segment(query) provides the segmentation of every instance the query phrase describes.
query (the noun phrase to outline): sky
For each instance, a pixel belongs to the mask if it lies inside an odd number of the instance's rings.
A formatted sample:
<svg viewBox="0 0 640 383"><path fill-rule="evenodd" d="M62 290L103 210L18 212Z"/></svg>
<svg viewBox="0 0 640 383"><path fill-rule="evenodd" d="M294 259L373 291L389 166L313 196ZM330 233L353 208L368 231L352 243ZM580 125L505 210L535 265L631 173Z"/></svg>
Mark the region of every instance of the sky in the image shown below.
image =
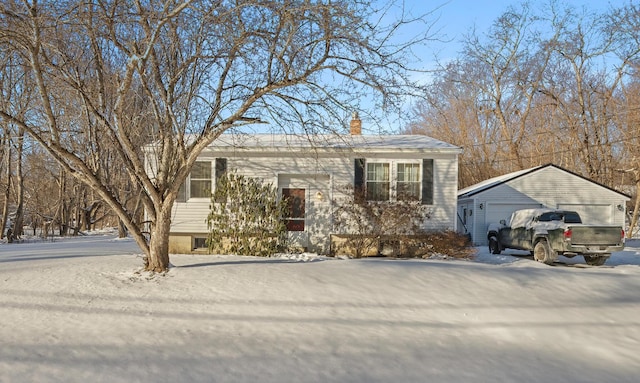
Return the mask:
<svg viewBox="0 0 640 383"><path fill-rule="evenodd" d="M433 43L434 50L443 50L453 56L460 48L459 42L468 31L475 26L476 30L481 33L486 32L493 22L511 5L516 6L523 2L515 0L451 0L445 1L405 0L406 9L411 10L414 15L431 13L429 17L434 21L434 31L439 31L443 39L451 42ZM612 6L618 7L624 4L629 0L563 0L562 2L580 9L584 7L586 10L603 11ZM547 0L531 0L533 4L547 5ZM429 57L434 53L427 49L424 53Z"/></svg>
<svg viewBox="0 0 640 383"><path fill-rule="evenodd" d="M407 64L411 67L425 72L414 73L413 78L427 84L431 76L428 72L437 68L439 63L444 63L457 57L462 49L461 39L475 27L476 32L481 36L487 32L495 20L507 10L509 6L518 7L524 1L516 0L403 0L396 0L398 15L404 3L404 11L413 16L419 16L426 15L427 23L432 22L431 32L434 38L422 47L413 49L414 58L407 57ZM410 116L416 101L408 98L402 107L401 118L391 114L387 114L375 124L367 116L371 113L376 113L376 108L364 102L362 106L363 132L367 134L376 134L380 132L396 132L407 124L407 116ZM564 4L573 7L579 10L604 12L610 8L624 5L630 0L556 0ZM398 41L404 41L421 33L420 28L425 28L425 24L412 23L397 36ZM549 0L529 0L533 5L548 6ZM384 4L388 0L379 0Z"/></svg>
<svg viewBox="0 0 640 383"><path fill-rule="evenodd" d="M486 32L494 21L511 6L517 6L523 2L516 0L447 0L438 1L428 0L405 0L405 9L416 15L428 14L428 19L433 21L433 30L442 41L435 41L419 53L420 58L426 66L431 65L435 52L439 55L441 59L454 58L461 48L460 40L474 27L481 34ZM612 6L617 7L625 4L629 0L565 0L559 2L578 8L583 8L589 11L605 11ZM533 4L546 4L548 0L531 0ZM410 35L413 31L407 29L406 34ZM421 26L417 24L413 28L420 28ZM402 0L398 0L399 5Z"/></svg>

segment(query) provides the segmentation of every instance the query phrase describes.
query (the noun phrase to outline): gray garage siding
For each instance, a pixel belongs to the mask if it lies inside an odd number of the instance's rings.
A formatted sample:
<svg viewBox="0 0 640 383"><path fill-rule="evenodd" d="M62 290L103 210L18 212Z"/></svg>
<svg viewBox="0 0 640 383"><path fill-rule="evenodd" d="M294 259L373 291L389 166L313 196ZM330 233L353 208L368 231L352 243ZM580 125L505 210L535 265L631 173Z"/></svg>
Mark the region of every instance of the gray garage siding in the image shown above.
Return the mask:
<svg viewBox="0 0 640 383"><path fill-rule="evenodd" d="M507 176L502 176L495 183L485 182L474 190L473 186L459 191L459 201L473 200L475 207L475 219L473 225L472 239L476 245L487 245L486 233L489 222L497 222L501 219L508 220L511 212L523 208L538 207L565 208L575 210L581 214L585 223L625 225L625 214L624 207L629 198L623 194L560 168L552 165L547 165L515 173L511 179Z"/></svg>

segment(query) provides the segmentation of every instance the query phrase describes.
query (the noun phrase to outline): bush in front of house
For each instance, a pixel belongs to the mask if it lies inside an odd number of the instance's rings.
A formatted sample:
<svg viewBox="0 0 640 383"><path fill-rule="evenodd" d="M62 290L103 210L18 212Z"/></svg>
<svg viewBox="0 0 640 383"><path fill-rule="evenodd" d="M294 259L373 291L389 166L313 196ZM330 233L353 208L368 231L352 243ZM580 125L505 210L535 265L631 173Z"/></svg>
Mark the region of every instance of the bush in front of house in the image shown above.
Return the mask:
<svg viewBox="0 0 640 383"><path fill-rule="evenodd" d="M424 222L431 218L431 208L421 204L419 200L399 199L392 201L370 201L365 198L364 191L345 186L338 198L333 201L334 233L331 239L332 255L346 255L358 258L368 256L380 256L410 258L429 258L433 257L472 258L475 252L468 237L449 230L441 231L427 231L423 229Z"/></svg>
<svg viewBox="0 0 640 383"><path fill-rule="evenodd" d="M232 170L217 180L216 188L211 200L210 211L207 218L207 224L209 232L206 242L209 251L213 253L228 253L237 255L260 256L268 256L281 252L287 248L287 233L284 218L287 206L286 201L278 198L277 188L259 179L243 176Z"/></svg>
<svg viewBox="0 0 640 383"><path fill-rule="evenodd" d="M358 257L377 255L381 254L395 256L402 255L402 239L424 233L421 228L425 220L430 218L430 210L419 201L406 199L393 201L370 201L366 199L363 190L355 190L351 185L345 186L339 198L333 201L334 239L332 246L333 253L340 253Z"/></svg>
<svg viewBox="0 0 640 383"><path fill-rule="evenodd" d="M476 255L476 250L473 246L468 236L449 230L425 233L421 237L419 254L414 255L424 258L440 257L445 258L449 258L472 259Z"/></svg>

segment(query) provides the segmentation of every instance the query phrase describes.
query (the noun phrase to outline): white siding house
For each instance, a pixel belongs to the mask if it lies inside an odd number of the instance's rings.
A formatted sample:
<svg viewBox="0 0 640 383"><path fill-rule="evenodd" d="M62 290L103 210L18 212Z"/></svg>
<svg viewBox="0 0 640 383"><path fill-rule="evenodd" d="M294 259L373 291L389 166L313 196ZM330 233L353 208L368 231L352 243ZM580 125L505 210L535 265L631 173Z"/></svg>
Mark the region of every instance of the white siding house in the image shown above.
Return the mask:
<svg viewBox="0 0 640 383"><path fill-rule="evenodd" d="M487 228L490 223L496 223L503 219L508 221L513 211L526 208L557 208L577 211L581 216L585 224L607 224L625 226L625 209L630 197L622 193L552 164L547 164L493 178L458 191L458 232L470 235L474 245L486 245L488 241L486 237Z"/></svg>
<svg viewBox="0 0 640 383"><path fill-rule="evenodd" d="M210 190L215 187L215 178L227 170L251 177L256 177L277 186L280 196L294 193L302 199L304 215L289 233L290 239L306 250L323 254L329 253L330 237L333 232L332 207L337 195L353 184L374 182L372 168L383 167L388 170L391 185L398 181L398 173L410 166L416 177L418 194L422 203L429 206L430 217L424 222L424 228L436 230L444 229L455 230L456 220L456 199L458 176L458 156L462 149L453 145L420 135L394 135L380 136L353 134L349 135L305 136L261 134L248 135L236 134L224 134L203 151L185 184L184 193L175 204L173 210L170 243L170 252L175 253L191 252L203 247L207 232L206 218L210 210ZM389 199L394 198L392 191Z"/></svg>

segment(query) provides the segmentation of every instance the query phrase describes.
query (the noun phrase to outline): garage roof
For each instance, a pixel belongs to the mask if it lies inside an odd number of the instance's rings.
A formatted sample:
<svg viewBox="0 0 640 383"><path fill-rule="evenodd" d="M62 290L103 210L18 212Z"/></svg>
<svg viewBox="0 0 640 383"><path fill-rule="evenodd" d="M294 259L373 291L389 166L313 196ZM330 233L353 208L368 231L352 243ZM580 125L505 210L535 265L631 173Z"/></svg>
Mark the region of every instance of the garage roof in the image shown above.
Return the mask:
<svg viewBox="0 0 640 383"><path fill-rule="evenodd" d="M630 199L631 197L621 192L582 176L578 174L553 164L548 164L513 172L486 180L458 191L458 199L467 198L492 188L506 183L513 180L543 169L549 167L555 168L598 185L623 196Z"/></svg>

